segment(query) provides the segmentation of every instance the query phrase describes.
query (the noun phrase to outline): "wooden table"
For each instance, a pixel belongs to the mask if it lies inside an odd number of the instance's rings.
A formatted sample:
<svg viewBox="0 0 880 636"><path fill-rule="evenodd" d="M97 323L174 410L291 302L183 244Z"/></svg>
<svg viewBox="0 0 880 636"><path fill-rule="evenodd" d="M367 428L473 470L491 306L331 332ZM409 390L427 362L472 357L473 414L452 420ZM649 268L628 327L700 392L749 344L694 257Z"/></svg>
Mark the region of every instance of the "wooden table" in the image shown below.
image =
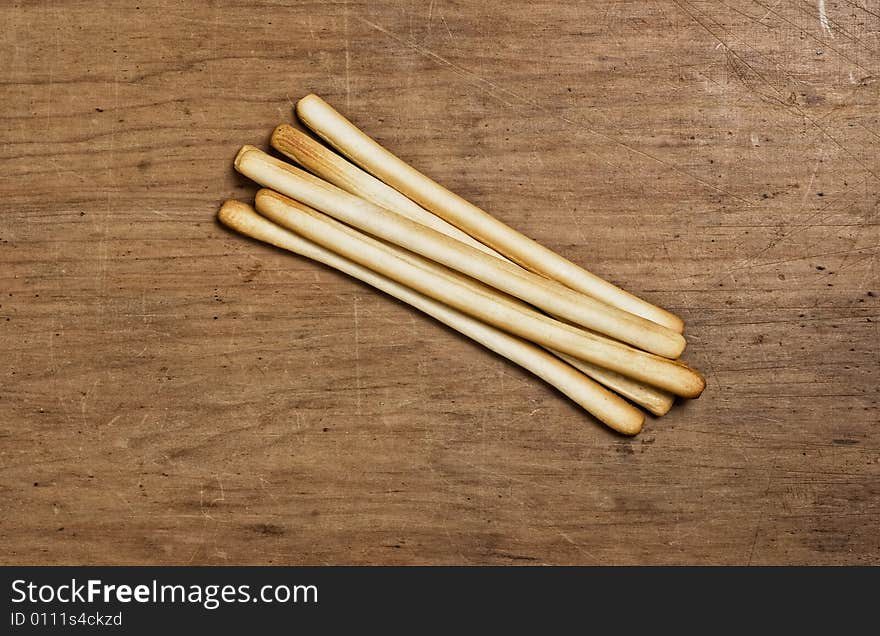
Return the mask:
<svg viewBox="0 0 880 636"><path fill-rule="evenodd" d="M0 298L0 543L3 563L198 564L671 564L880 563L880 430L878 426L880 251L880 9L868 0L713 2L425 2L181 3L140 1L97 10L92 2L4 4L2 15ZM553 249L687 319L687 361L705 371L710 385L700 400L677 407L633 440L616 436L537 379L402 305L332 271L230 234L213 220L222 199L251 197L256 187L232 171L231 160L241 143L264 145L274 124L292 120L291 104L315 91L411 163Z"/></svg>

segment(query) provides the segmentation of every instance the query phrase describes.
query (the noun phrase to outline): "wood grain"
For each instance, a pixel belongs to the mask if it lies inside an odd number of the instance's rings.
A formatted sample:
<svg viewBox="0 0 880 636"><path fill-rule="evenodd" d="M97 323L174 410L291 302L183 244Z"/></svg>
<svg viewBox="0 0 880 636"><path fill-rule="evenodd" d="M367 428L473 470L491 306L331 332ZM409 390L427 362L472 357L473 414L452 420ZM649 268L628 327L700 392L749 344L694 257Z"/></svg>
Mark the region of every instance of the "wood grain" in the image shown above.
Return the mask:
<svg viewBox="0 0 880 636"><path fill-rule="evenodd" d="M0 531L3 563L470 563L880 563L880 462L878 317L880 228L880 18L871 4L856 0L813 2L708 3L691 0L600 3L377 2L107 3L6 3L0 9L4 96L0 110ZM632 441L611 434L550 388L406 307L326 269L230 234L213 221L220 201L256 190L230 169L234 153L244 142L264 146L275 124L292 120L291 101L312 91L322 95L375 138L420 169L533 238L687 321L687 361L706 372L709 385L701 400L678 406Z"/></svg>

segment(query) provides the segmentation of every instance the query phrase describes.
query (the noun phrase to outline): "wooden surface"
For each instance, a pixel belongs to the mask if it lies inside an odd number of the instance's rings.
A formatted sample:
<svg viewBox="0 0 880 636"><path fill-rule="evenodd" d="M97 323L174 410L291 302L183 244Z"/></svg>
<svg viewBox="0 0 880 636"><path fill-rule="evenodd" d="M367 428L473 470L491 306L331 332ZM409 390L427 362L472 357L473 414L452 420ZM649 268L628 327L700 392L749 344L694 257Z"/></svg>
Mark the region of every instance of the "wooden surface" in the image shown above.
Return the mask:
<svg viewBox="0 0 880 636"><path fill-rule="evenodd" d="M878 423L880 251L880 4L871 0L716 2L320 2L154 3L3 2L0 164L0 544L3 563L268 564L375 563L485 564L576 563L856 564L880 562L880 429ZM291 103L308 92L317 92L405 159L534 238L687 319L687 360L708 374L702 399L676 408L633 440L615 436L544 384L402 305L334 272L229 234L213 220L222 199L251 196L256 188L230 169L241 143L265 144L274 125L292 120Z"/></svg>

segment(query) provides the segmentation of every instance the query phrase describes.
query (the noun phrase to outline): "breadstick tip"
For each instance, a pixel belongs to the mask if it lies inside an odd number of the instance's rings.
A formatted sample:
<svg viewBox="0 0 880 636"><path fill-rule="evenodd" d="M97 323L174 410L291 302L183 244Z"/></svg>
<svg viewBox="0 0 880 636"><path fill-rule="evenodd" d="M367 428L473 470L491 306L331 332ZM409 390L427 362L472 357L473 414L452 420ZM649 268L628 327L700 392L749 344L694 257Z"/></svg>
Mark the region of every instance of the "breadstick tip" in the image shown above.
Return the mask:
<svg viewBox="0 0 880 636"><path fill-rule="evenodd" d="M683 319L669 312L665 312L666 316L666 326L667 326L680 334L683 334L685 328L685 324Z"/></svg>
<svg viewBox="0 0 880 636"><path fill-rule="evenodd" d="M639 411L637 417L634 416L627 419L629 420L616 422L611 428L619 433L630 436L634 436L641 432L645 421L645 415Z"/></svg>
<svg viewBox="0 0 880 636"><path fill-rule="evenodd" d="M686 392L682 393L682 397L689 399L698 399L706 387L706 381L703 375L696 371L688 367L692 373L691 376L691 386L689 386ZM686 367L687 365L679 363Z"/></svg>
<svg viewBox="0 0 880 636"><path fill-rule="evenodd" d="M327 104L322 98L315 94L311 93L298 100L295 108L297 115L302 119L305 115L305 111L309 109L309 107L313 105L319 107Z"/></svg>
<svg viewBox="0 0 880 636"><path fill-rule="evenodd" d="M255 203L259 206L261 201L268 199L281 200L283 197L276 192L270 189L266 188L260 188L255 195Z"/></svg>
<svg viewBox="0 0 880 636"><path fill-rule="evenodd" d="M282 139L289 135L296 130L288 124L282 123L275 127L271 136L270 145L274 146L277 141Z"/></svg>
<svg viewBox="0 0 880 636"><path fill-rule="evenodd" d="M319 103L325 101L315 93L311 93L301 98L297 103L297 106L302 105L308 105L309 103L313 103L317 102Z"/></svg>
<svg viewBox="0 0 880 636"><path fill-rule="evenodd" d="M249 152L253 151L258 150L255 146L247 144L240 148L234 160L234 165L237 170L239 169L245 155Z"/></svg>
<svg viewBox="0 0 880 636"><path fill-rule="evenodd" d="M699 385L699 389L694 397L694 399L699 397L706 388L706 380L702 375L698 373Z"/></svg>
<svg viewBox="0 0 880 636"><path fill-rule="evenodd" d="M681 333L669 329L671 340L675 349L670 357L675 360L680 357L684 351L687 345L687 341Z"/></svg>
<svg viewBox="0 0 880 636"><path fill-rule="evenodd" d="M221 206L217 215L220 222L228 227L235 228L239 225L244 215L253 213L253 209L248 204L235 200L227 200Z"/></svg>

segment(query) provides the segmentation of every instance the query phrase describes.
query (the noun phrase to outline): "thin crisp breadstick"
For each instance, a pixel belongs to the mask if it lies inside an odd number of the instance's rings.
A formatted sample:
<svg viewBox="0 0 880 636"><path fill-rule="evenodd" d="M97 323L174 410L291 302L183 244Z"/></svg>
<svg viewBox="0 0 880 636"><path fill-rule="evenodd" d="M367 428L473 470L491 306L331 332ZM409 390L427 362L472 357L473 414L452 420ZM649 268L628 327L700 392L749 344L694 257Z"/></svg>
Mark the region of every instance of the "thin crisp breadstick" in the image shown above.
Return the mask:
<svg viewBox="0 0 880 636"><path fill-rule="evenodd" d="M273 132L270 144L277 150L317 176L352 194L392 211L493 256L508 261L505 257L414 202L373 176L351 163L305 133L287 124L280 124Z"/></svg>
<svg viewBox="0 0 880 636"><path fill-rule="evenodd" d="M672 313L653 305L582 268L496 219L486 212L445 188L403 161L368 136L319 97L313 94L299 100L295 108L299 119L314 132L353 161L410 199L526 268L558 281L574 289L616 307L656 322L680 333L684 327L683 321Z"/></svg>
<svg viewBox="0 0 880 636"><path fill-rule="evenodd" d="M420 310L528 370L558 389L598 419L620 433L633 436L641 430L645 416L635 408L564 363L531 344L463 314L376 273L283 228L260 216L248 205L235 201L227 201L221 208L218 215L221 222L240 233L315 260L364 282Z"/></svg>
<svg viewBox="0 0 880 636"><path fill-rule="evenodd" d="M646 409L656 416L662 416L671 409L675 397L668 393L614 372L552 350L548 350L596 381ZM491 297L501 302L527 312L535 312L532 308L521 301L475 280L411 252L371 237L351 227L337 223L338 228L396 256L409 263L446 277L483 295ZM603 335L593 334L596 338L607 339Z"/></svg>
<svg viewBox="0 0 880 636"><path fill-rule="evenodd" d="M613 307L509 263L500 260L424 226L344 191L319 178L250 146L243 146L234 161L238 171L265 186L294 198L358 229L410 250L519 298L562 318L655 354L674 359L680 356L686 341L680 334L650 321Z"/></svg>
<svg viewBox="0 0 880 636"><path fill-rule="evenodd" d="M602 338L552 319L536 311L525 311L475 291L450 279L409 263L345 230L341 223L303 204L272 191L263 189L256 194L256 208L262 215L318 244L421 293L501 329L539 344L620 373L683 397L697 397L706 385L702 376L684 364L632 348L622 343Z"/></svg>
<svg viewBox="0 0 880 636"><path fill-rule="evenodd" d="M594 380L607 387L659 417L666 414L672 407L674 400L673 395L609 370L571 357L551 349L547 349ZM392 253L405 261L425 269L443 275L484 295L492 297L506 304L514 306L531 313L533 309L521 301L479 282L418 255L372 238L350 227L340 224L340 229L350 234L356 234L363 239ZM608 340L604 336L593 334L598 338Z"/></svg>
<svg viewBox="0 0 880 636"><path fill-rule="evenodd" d="M355 165L303 132L287 124L280 124L273 132L270 143L275 149L299 164L309 171L346 191L479 249L500 258L504 257L422 207ZM616 373L561 354L556 354L593 379L646 409L656 416L662 416L669 411L674 401L674 396ZM399 256L426 267L433 267L455 277L463 283L481 286L483 293L501 293L475 280L456 273L443 266L395 246L385 243L386 247Z"/></svg>
<svg viewBox="0 0 880 636"><path fill-rule="evenodd" d="M599 383L644 408L657 417L665 415L672 407L675 399L674 395L647 385L610 370L598 366L572 357L562 353L550 351L569 364Z"/></svg>

